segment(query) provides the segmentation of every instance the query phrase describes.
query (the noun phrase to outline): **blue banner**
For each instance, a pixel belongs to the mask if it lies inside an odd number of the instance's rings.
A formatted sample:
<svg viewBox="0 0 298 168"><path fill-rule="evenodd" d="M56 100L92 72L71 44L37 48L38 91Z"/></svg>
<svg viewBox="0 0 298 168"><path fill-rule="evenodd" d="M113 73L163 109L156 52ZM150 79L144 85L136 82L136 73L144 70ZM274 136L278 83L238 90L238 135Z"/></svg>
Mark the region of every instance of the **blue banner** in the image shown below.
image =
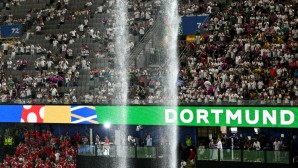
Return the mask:
<svg viewBox="0 0 298 168"><path fill-rule="evenodd" d="M22 25L4 25L0 27L1 33L1 38L5 38L16 37L22 36L22 33L23 29Z"/></svg>
<svg viewBox="0 0 298 168"><path fill-rule="evenodd" d="M197 30L200 29L200 33L203 34L204 32L204 23L208 23L209 21L209 16L207 15L203 15L201 16L186 16L182 17L182 35L195 35Z"/></svg>
<svg viewBox="0 0 298 168"><path fill-rule="evenodd" d="M0 117L0 122L12 122L19 123L21 121L22 113L23 106L21 105L1 105L0 108L0 113L1 119Z"/></svg>

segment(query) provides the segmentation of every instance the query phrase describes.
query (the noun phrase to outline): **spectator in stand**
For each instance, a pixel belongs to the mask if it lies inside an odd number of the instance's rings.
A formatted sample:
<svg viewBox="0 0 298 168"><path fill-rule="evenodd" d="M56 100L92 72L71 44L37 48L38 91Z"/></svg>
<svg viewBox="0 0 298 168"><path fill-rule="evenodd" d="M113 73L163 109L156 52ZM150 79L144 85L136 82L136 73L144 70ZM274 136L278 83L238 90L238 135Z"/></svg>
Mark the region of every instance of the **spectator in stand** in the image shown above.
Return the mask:
<svg viewBox="0 0 298 168"><path fill-rule="evenodd" d="M278 162L279 160L280 162L280 155L281 145L282 147L281 141L279 141L276 137L275 140L273 143L274 157L274 161Z"/></svg>
<svg viewBox="0 0 298 168"><path fill-rule="evenodd" d="M55 162L56 164L59 163L60 159L59 160L60 156L60 151L58 149L55 153Z"/></svg>
<svg viewBox="0 0 298 168"><path fill-rule="evenodd" d="M196 151L195 153L194 149L190 149L190 154L189 158L191 166L194 167L195 167L196 159Z"/></svg>

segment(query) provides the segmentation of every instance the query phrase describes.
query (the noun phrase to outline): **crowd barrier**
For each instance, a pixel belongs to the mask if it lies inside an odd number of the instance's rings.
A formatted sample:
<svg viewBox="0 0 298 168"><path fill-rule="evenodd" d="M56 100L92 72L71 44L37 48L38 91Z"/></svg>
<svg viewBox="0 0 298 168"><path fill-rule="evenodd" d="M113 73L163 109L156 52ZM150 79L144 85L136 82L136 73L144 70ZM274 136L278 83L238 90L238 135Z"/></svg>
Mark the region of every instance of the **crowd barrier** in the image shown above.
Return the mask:
<svg viewBox="0 0 298 168"><path fill-rule="evenodd" d="M203 149L197 148L197 161L213 161L228 162L257 163L280 164L290 164L290 156L289 151L276 151L262 150L258 151L254 150L247 150L233 149L235 150L227 149ZM85 156L94 156L107 157L118 158L116 157L125 158L145 158L156 159L163 158L168 156L167 148L159 147L143 147L129 146L103 145L99 146L95 145L81 145L78 150L78 155Z"/></svg>
<svg viewBox="0 0 298 168"><path fill-rule="evenodd" d="M267 163L274 163L289 164L290 160L289 151L279 151L259 150L261 151L253 150L247 150L233 149L235 150L227 149L197 149L197 160L208 161L206 160L215 161L223 161L236 162L240 162Z"/></svg>

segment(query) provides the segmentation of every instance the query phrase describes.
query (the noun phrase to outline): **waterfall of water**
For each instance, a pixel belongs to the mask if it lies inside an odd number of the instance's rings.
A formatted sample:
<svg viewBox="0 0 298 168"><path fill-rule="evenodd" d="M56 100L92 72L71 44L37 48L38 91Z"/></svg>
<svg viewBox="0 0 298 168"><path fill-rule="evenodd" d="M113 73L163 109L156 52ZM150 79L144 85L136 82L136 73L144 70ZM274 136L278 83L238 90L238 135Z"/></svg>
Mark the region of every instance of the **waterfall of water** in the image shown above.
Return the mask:
<svg viewBox="0 0 298 168"><path fill-rule="evenodd" d="M167 72L165 79L165 91L166 95L165 100L164 106L172 106L173 108L177 108L177 86L176 82L177 82L179 64L178 63L177 45L178 35L179 23L178 8L178 4L177 0L162 0L163 4L163 9L164 31L164 35L163 39L165 54L164 56L166 61L165 68ZM178 131L177 126L170 126L167 130L165 135L169 142L169 155L168 160L165 160L163 164L168 164L164 167L177 168L177 142L178 136L177 138Z"/></svg>
<svg viewBox="0 0 298 168"><path fill-rule="evenodd" d="M127 61L129 54L129 47L128 45L129 41L128 39L129 37L127 21L128 17L127 0L117 0L115 1L113 17L114 21L115 49L115 74L117 82L116 87L115 93L117 94L117 104L121 105L124 112L122 118L123 120L127 121L126 109L128 96L128 73L127 75L128 68ZM118 163L114 163L113 167L124 168L128 168L129 166L126 159L127 155L127 150L124 145L120 139L125 139L127 129L126 125L121 125L117 131L115 131L115 141L117 153L120 158L119 159ZM116 142L116 137L118 134L118 139Z"/></svg>
<svg viewBox="0 0 298 168"><path fill-rule="evenodd" d="M127 17L128 19L127 12L127 0L117 0L115 6L115 14L114 12L115 26L114 30L115 38L115 68L117 76L119 89L118 87L118 89L121 97L120 101L120 105L125 106L127 105L128 93L128 82L127 65L127 61L129 54L129 48L128 44L129 42L128 38L129 32L128 34Z"/></svg>
<svg viewBox="0 0 298 168"><path fill-rule="evenodd" d="M162 8L163 13L162 17L164 25L162 30L163 34L160 40L162 40L164 45L162 48L165 52L164 58L167 62L164 68L167 70L166 76L164 77L163 82L165 85L165 97L164 106L172 106L172 108L177 108L177 87L176 83L178 75L178 68L177 43L179 22L178 11L178 4L177 0L162 0L163 7ZM116 88L117 88L116 92L118 95L119 99L117 99L121 106L123 111L126 111L128 89L128 85L127 62L129 54L129 47L128 49L129 39L128 41L129 35L127 25L128 12L127 11L127 0L116 0L113 15L114 22L115 42L115 67L117 84ZM167 137L169 144L168 151L165 153L169 156L164 157L160 167L164 167L177 168L177 126L176 125L169 127L168 126L165 132L159 134L163 134ZM112 166L114 167L124 168L132 166L134 165L129 165L127 158L126 160L127 153L127 149L123 148L122 150L117 151L117 154L121 153L122 158L118 159L119 161ZM125 120L127 120L126 112L124 112L122 118ZM126 125L120 126L120 130L126 130Z"/></svg>

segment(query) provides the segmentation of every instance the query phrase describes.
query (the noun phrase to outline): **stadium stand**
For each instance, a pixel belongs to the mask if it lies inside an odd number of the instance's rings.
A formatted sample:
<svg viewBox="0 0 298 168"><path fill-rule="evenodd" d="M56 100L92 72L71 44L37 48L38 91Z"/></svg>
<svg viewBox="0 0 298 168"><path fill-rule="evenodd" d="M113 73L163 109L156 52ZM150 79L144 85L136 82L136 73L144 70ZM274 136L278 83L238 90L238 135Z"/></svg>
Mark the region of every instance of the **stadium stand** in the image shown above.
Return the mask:
<svg viewBox="0 0 298 168"><path fill-rule="evenodd" d="M294 36L287 36L282 33L277 39L275 30L279 30L281 26L276 25L274 18L271 18L271 22L268 26L274 29L272 41L268 42L270 36L266 39L264 34L269 32L263 32L261 28L253 28L254 24L263 26L260 22L256 23L254 21L258 16L247 16L253 12L257 15L264 14L259 10L255 10L243 11L244 9L231 8L225 13L214 13L208 25L206 23L205 33L201 39L205 37L204 42L192 43L189 46L193 48L183 55L181 62L186 62L187 65L182 64L180 78L186 84L180 87L181 92L179 99L181 104L196 103L212 104L217 103L256 103L261 102L261 104L273 103L294 105L296 101L296 68L295 64L296 60L296 28L289 30L285 27L285 33L290 33ZM50 98L42 100L36 99L35 94L28 99L19 96L12 98L5 98L5 93L3 96L3 102L10 100L13 103L20 103L34 101L34 103L41 103L46 102L59 104L64 103L64 98L66 102L73 102L68 99L74 99L74 103L86 103L83 97L79 98L77 95L85 94L85 97L91 98L87 102L93 102L94 97L101 97L99 93L90 97L87 93L96 93L100 88L95 84L98 80L90 81L88 85L82 86L90 74L90 69L106 72L107 66L111 72L114 57L110 56L113 49L111 43L105 44L109 37L109 32L105 32L105 25L107 20L105 16L104 12L98 12L94 6L104 7L99 0L90 6L85 6L85 9L79 8L85 5L85 2L76 2L72 5L65 5L61 11L54 8L58 4L54 4L49 8L41 9L50 4L42 3L37 4L33 1L31 5L27 1L25 5L21 4L3 12L16 18L4 20L20 20L17 17L26 15L26 19L24 20L26 27L33 25L25 34L22 40L14 40L14 44L10 49L14 48L15 52L7 51L12 54L12 60L6 62L10 57L3 57L3 68L11 69L14 64L17 69L10 70L8 75L17 76L17 79L13 79L14 83L18 83L22 84L22 78L18 75L23 68L18 68L18 64L23 63L29 76L34 78L36 74L36 70L41 71L39 67L41 62L45 69L48 65L55 68L58 64L62 64L61 59L70 55L73 59L66 59L65 64L77 64L70 73L77 74L77 78L67 76L66 78L61 76L59 90L58 88L59 95L52 99L50 94ZM154 24L149 22L149 27L153 26L141 41L144 43L138 43L138 32L141 22L134 22L137 18L138 12L131 11L131 16L135 15L131 23L131 40L132 52L132 56L137 55L143 50L145 43L149 41L151 35L158 27L159 20ZM274 58L276 53L266 53L269 58L260 62L260 56L256 52L262 52L272 48L283 56L284 49L278 49L279 46L286 46L289 37L290 43L290 47L293 46L295 50L286 51L286 55L294 58L289 60L283 60L279 61L280 58ZM79 26L84 20L88 21L89 26L82 36L75 40L77 34L73 29L74 24ZM200 5L193 4L186 10L187 6L180 10L180 14L196 14L200 9ZM245 76L252 75L253 81L248 81L251 79L239 79L240 76L227 73L230 69L235 70L240 70ZM146 87L143 88L146 98L152 97L161 98L148 94L153 90L148 87L151 80L147 78L145 81ZM76 92L76 97L69 98L71 95L65 98L64 94L69 95L69 87L76 87ZM241 15L242 21L233 17L229 19L229 14L246 12L245 16ZM210 72L206 67L205 62L214 64L212 71L218 66L217 71L221 72ZM290 84L283 84L279 82L284 76L287 78L293 78L288 80ZM248 67L252 64L259 64L260 68L254 66L254 69L242 70ZM230 84L226 83L226 79L218 79L218 75L224 78L233 78ZM80 56L72 53L81 53L79 52L91 55L91 57ZM205 84L211 84L209 92L211 93L206 94L206 88ZM97 103L113 103L109 100L98 100ZM270 71L279 73L276 77L269 75ZM134 97L131 97L131 104L138 104ZM48 79L47 74L43 71L40 75ZM131 73L144 70L144 67L140 70L132 69ZM40 26L41 32L36 32L33 30ZM283 93L285 89L283 85L288 85L287 93ZM245 4L232 3L233 6L240 6ZM225 85L234 85L225 87L218 84L220 82ZM44 54L39 59L35 54ZM200 77L196 71L203 71ZM285 75L280 75L281 71L286 71ZM242 86L242 91L237 91L237 95L235 88L241 89ZM144 20L148 22L148 18L156 18L149 16ZM87 38L91 31L93 37ZM66 74L66 65L63 72L59 72ZM210 78L215 81L206 80L206 77ZM195 95L184 92L195 92ZM214 47L216 52L212 53L207 51L213 51ZM280 86L284 90L275 89ZM88 49L81 48L84 44ZM259 80L258 77L263 77L263 81ZM96 57L106 57L101 60ZM295 20L295 15L293 15L291 19ZM216 60L221 56L223 60ZM260 88L266 89L262 93ZM102 19L102 22L97 22L98 19ZM233 36L241 38L236 40ZM219 45L222 41L227 43ZM258 49L254 52L256 44ZM272 98L273 93L278 94ZM17 10L21 6L23 10ZM270 18L262 18L269 21ZM232 26L233 24L236 24L237 28ZM152 48L153 52L158 48ZM264 64L266 60L270 64ZM34 88L32 92L38 92ZM102 29L96 31L97 27ZM240 48L235 48L240 44ZM197 65L200 61L202 65ZM148 73L150 69L145 69ZM83 60L84 67L81 65ZM141 75L136 81L140 80ZM233 35L231 39L230 32ZM56 44L58 40L57 46L52 46ZM32 52L31 56L27 54ZM72 39L73 32L75 35ZM257 74L258 78L254 79ZM260 36L259 40L256 36ZM100 44L96 43L98 40ZM229 66L225 67L227 63ZM60 17L61 14L65 15Z"/></svg>
<svg viewBox="0 0 298 168"><path fill-rule="evenodd" d="M180 15L191 15L210 14L209 23L204 23L204 34L196 34L196 41L189 42L179 41L180 61L179 82L177 99L180 105L285 105L298 106L298 69L297 64L298 52L298 24L297 14L298 3L294 0L248 0L246 1L233 1L226 4L213 2L181 1L179 8ZM48 0L4 0L0 2L3 6L1 12L1 21L2 25L23 24L23 37L10 39L2 39L2 49L0 55L1 87L0 103L14 104L118 104L116 87L112 77L118 73L114 66L114 50L112 40L116 33L112 31L113 22L109 18L112 12L113 1L97 0L93 1L87 0ZM162 55L158 44L154 38L155 34L162 22L159 17L160 12L158 0L150 1L135 1L131 0L129 6L129 36L131 55L129 104L140 104L145 105L162 104L164 91L162 77L166 71L163 67L164 62L155 60L143 67L137 67L135 60L141 53L147 55ZM40 167L63 166L56 156L56 152L59 159L67 159L69 167L75 167L75 157L69 157L76 154L75 138L65 137L59 138L55 135L48 135L47 139L42 139L42 134L48 133L39 130L34 134L28 133L29 139L25 136L17 145L16 151L7 156L0 167L9 165L16 166L20 164L34 164ZM26 150L31 152L26 156L22 156L19 150ZM151 49L145 50L149 43ZM7 132L6 138L12 133ZM1 145L0 150L6 150Z"/></svg>
<svg viewBox="0 0 298 168"><path fill-rule="evenodd" d="M291 3L292 1L238 1L230 3L231 5L227 10L216 13L211 17L209 24L205 26L205 32L197 42L189 45L190 49L186 58L186 66L181 67L181 78L186 81L186 85L180 87L180 102L190 103L217 104L248 104L297 105L297 15L294 11L296 3Z"/></svg>
<svg viewBox="0 0 298 168"><path fill-rule="evenodd" d="M92 97L88 93L94 93L94 89L108 90L97 86L105 85L107 80L106 76L111 76L107 73L113 73L113 47L112 38L114 34L111 29L112 23L108 18L113 4L107 4L100 1L93 2L93 4L88 1L74 1L65 3L40 4L33 9L27 1L23 9L19 11L17 15L26 15L26 11L30 11L30 20L32 27L24 33L24 37L14 40L8 50L8 55L4 54L3 61L4 74L8 76L14 76L14 79L8 79L13 83L18 84L17 90L18 94L7 97L3 93L3 102L18 103L52 103L56 104L73 103L83 103L95 102ZM150 2L139 8L134 3L129 11L130 35L130 41L131 49L133 49L134 44L143 39L138 36L140 31L146 32L152 26L155 18L154 12L155 8ZM105 73L102 77L95 75L96 80L86 83L95 69ZM102 96L98 95L99 99L96 103L110 103L112 98L99 98ZM148 10L146 13L140 12L143 8ZM33 81L35 86L27 85ZM14 16L17 14L9 12ZM84 95L79 98L78 95ZM22 2L19 6L23 6ZM96 83L100 80L100 84ZM36 2L32 1L33 5Z"/></svg>

